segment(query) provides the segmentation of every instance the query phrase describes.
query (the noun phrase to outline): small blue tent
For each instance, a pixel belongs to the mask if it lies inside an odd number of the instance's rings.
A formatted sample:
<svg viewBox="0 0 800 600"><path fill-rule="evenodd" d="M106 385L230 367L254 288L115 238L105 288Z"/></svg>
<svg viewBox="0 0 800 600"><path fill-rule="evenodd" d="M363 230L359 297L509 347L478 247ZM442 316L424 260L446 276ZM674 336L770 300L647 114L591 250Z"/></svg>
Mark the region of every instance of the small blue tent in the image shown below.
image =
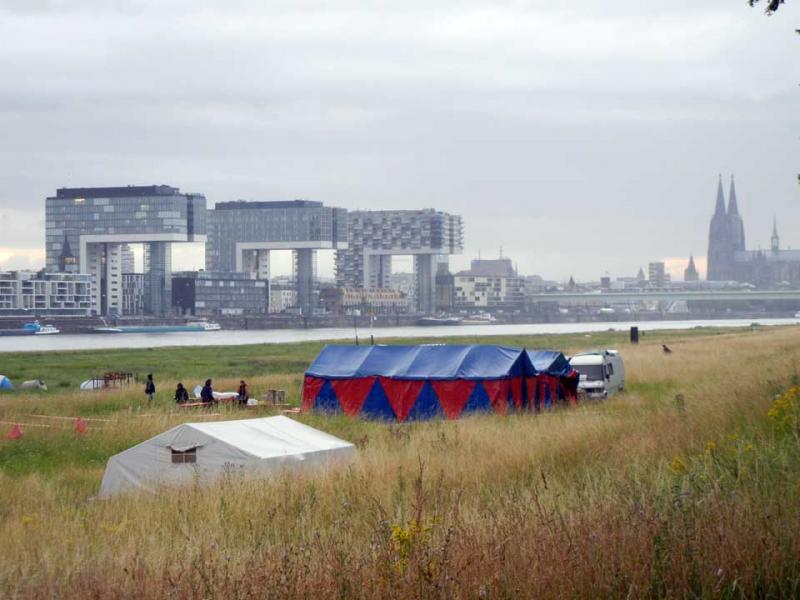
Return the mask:
<svg viewBox="0 0 800 600"><path fill-rule="evenodd" d="M466 412L496 411L504 414L509 406L521 409L527 406L527 399L535 401L546 382L548 406L565 397L570 387L560 386L561 379L569 379L574 373L562 353L550 351L532 351L489 345L348 346L332 345L324 348L306 372L303 393L303 409L308 410L341 411L347 414L402 421L443 416L454 419Z"/></svg>
<svg viewBox="0 0 800 600"><path fill-rule="evenodd" d="M3 375L0 375L0 390L12 390L13 386L9 378Z"/></svg>

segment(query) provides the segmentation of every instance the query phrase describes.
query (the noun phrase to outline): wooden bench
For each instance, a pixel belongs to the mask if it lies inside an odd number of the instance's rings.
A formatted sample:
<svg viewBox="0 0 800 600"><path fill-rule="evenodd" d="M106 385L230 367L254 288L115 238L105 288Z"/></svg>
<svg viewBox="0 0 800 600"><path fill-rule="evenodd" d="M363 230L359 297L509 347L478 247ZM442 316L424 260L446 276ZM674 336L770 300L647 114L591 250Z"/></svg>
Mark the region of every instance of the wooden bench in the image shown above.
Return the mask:
<svg viewBox="0 0 800 600"><path fill-rule="evenodd" d="M205 407L210 407L214 406L214 403L206 402L190 402L186 403L179 403L175 406L180 409L194 408Z"/></svg>

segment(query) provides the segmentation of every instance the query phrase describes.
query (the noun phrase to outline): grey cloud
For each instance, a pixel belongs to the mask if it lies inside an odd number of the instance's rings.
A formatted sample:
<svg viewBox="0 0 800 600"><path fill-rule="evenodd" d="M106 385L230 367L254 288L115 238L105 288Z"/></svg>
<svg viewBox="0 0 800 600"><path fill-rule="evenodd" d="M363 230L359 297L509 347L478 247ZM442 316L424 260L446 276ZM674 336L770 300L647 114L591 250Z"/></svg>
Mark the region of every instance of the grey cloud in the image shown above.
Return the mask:
<svg viewBox="0 0 800 600"><path fill-rule="evenodd" d="M436 206L465 214L468 254L502 246L523 270L556 277L630 273L650 259L703 252L716 172L736 172L750 240L767 239L772 212L777 212L789 244L798 218L796 185L798 61L763 59L797 52L788 19L799 14L791 5L772 18L727 0L679 5L673 0L556 3L550 2L380 2L365 9L362 2L0 2L0 129L0 160L4 166L0 205L40 217L44 197L60 186L164 182L207 194L210 199L312 197L351 208Z"/></svg>

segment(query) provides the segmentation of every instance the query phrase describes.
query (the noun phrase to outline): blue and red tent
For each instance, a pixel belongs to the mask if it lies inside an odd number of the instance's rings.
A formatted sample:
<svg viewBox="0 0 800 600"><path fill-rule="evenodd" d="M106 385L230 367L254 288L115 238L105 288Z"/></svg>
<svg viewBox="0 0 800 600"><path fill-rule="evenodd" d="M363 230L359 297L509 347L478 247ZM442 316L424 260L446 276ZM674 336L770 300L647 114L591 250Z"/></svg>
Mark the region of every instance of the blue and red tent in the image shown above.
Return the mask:
<svg viewBox="0 0 800 600"><path fill-rule="evenodd" d="M489 345L352 346L329 345L322 350L305 374L303 389L303 409L359 415L369 418L401 421L439 417L456 418L465 413L494 411L504 415L509 410L543 410L565 401L575 402L578 377L562 353L553 351L533 351Z"/></svg>

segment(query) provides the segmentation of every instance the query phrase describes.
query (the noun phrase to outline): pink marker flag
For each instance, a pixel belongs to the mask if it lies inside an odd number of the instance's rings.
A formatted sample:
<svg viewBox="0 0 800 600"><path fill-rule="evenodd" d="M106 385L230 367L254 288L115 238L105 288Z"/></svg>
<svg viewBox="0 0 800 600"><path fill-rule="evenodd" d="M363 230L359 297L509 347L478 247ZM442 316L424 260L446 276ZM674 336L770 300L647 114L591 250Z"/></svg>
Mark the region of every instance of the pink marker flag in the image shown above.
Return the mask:
<svg viewBox="0 0 800 600"><path fill-rule="evenodd" d="M87 426L84 420L80 417L78 417L75 424L75 428L76 434L80 435L84 434L87 430Z"/></svg>
<svg viewBox="0 0 800 600"><path fill-rule="evenodd" d="M7 435L6 438L10 440L15 440L21 438L23 435L22 429L19 423L16 423Z"/></svg>

